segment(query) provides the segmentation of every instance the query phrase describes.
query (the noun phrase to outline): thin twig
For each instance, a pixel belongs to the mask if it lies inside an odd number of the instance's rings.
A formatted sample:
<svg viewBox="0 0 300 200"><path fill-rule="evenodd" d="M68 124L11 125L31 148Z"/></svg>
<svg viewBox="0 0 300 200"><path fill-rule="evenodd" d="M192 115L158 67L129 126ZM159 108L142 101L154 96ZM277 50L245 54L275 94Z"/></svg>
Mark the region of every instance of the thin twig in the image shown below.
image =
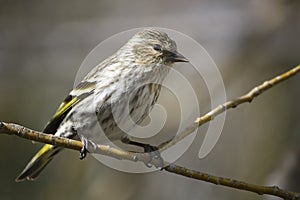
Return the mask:
<svg viewBox="0 0 300 200"><path fill-rule="evenodd" d="M220 177L197 171L185 168L174 164L170 164L163 169L166 170L166 171L187 177L207 182L212 183L217 185L221 185L241 190L251 191L260 195L267 194L279 197L286 200L299 200L300 198L300 193L293 192L282 189L277 186L264 186L256 185L241 181L229 178Z"/></svg>
<svg viewBox="0 0 300 200"><path fill-rule="evenodd" d="M280 197L284 199L296 200L300 200L300 193L297 193L281 189L277 186L272 186L270 187L255 185L240 181L227 178L219 177L205 173L189 169L173 164L165 162L164 165L164 170L187 177L212 183L242 190L250 191L261 195L266 194ZM273 86L291 77L300 71L300 64L293 69L259 85L246 94L234 100L224 103L203 116L196 119L192 126L188 128L181 134L170 142L163 146L160 152L175 144L196 130L200 126L208 122L229 108L233 108L245 102L250 102L261 93L269 89ZM79 141L55 136L32 130L20 125L9 123L0 122L0 133L5 133L11 135L16 135L23 138L40 142L59 146L75 150L79 150L82 149L82 143ZM147 163L149 160L148 154L141 154L128 152L110 147L106 145L97 145L94 152L120 159L124 159L134 161L141 161Z"/></svg>
<svg viewBox="0 0 300 200"><path fill-rule="evenodd" d="M175 137L168 143L162 146L161 151L162 151L169 148L170 147L175 145L182 140L191 134L198 128L204 124L210 121L211 121L217 116L229 109L234 108L240 105L241 104L248 102L250 103L253 99L274 86L295 75L300 72L300 64L292 69L265 82L256 87L251 90L246 94L239 97L233 100L228 101L218 106L212 110L201 117L197 118L192 125L188 127L182 132Z"/></svg>

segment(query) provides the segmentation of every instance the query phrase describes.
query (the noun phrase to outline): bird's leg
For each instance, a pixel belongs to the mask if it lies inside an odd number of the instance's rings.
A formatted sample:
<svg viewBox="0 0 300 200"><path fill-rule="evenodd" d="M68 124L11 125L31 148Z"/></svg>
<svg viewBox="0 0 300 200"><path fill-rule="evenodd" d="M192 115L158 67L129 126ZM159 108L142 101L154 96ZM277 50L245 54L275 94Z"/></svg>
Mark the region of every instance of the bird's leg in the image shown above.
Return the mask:
<svg viewBox="0 0 300 200"><path fill-rule="evenodd" d="M84 138L81 139L83 147L81 148L80 153L80 160L82 160L86 157L88 150L87 151L88 140Z"/></svg>
<svg viewBox="0 0 300 200"><path fill-rule="evenodd" d="M83 160L86 156L88 151L87 150L85 147L81 147L83 148L80 150L80 158L79 156L80 160Z"/></svg>
<svg viewBox="0 0 300 200"><path fill-rule="evenodd" d="M81 137L82 144L83 146L81 150L80 151L80 158L81 160L85 158L88 152L91 153L93 153L97 148L97 144L91 140L88 139L84 137Z"/></svg>
<svg viewBox="0 0 300 200"><path fill-rule="evenodd" d="M79 137L82 143L82 148L80 150L80 160L83 160L86 156L88 152L87 148L88 144L88 140L87 139L83 137ZM76 137L78 137L78 135L77 130L76 130L74 126L70 127L72 128L72 133L75 135L77 135Z"/></svg>
<svg viewBox="0 0 300 200"><path fill-rule="evenodd" d="M162 158L158 147L148 144L138 142L134 141L133 141L127 136L126 136L122 138L121 142L125 143L123 144L128 144L136 146L141 147L144 149L144 152L149 154L149 161L144 164L148 167L152 167L152 162L153 160L157 160L159 161L157 167L163 168L162 167L164 162Z"/></svg>
<svg viewBox="0 0 300 200"><path fill-rule="evenodd" d="M158 147L154 146L153 146L149 144L142 143L130 140L128 137L124 137L121 141L122 142L125 144L128 144L136 146L141 147L143 148L145 153L149 153L155 151L159 150L158 149Z"/></svg>

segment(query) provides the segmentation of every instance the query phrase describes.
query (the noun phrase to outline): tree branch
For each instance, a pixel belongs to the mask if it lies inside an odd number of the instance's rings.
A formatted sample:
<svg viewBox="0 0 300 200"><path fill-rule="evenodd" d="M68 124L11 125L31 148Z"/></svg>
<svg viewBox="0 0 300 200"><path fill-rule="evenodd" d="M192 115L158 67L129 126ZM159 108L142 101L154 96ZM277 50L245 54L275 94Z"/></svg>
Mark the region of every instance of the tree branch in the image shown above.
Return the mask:
<svg viewBox="0 0 300 200"><path fill-rule="evenodd" d="M289 200L299 200L300 198L300 193L293 192L282 189L277 186L264 186L256 185L249 183L229 178L220 177L212 175L202 172L189 169L173 164L171 164L164 168L164 169L169 172L195 179L211 183L218 185L221 185L241 190L244 190L256 193L260 195L268 194L274 196L281 197L282 199Z"/></svg>
<svg viewBox="0 0 300 200"><path fill-rule="evenodd" d="M265 82L261 84L254 88L244 95L241 96L233 100L228 101L218 106L212 110L201 117L197 118L192 125L188 127L181 133L175 137L168 143L162 147L162 151L172 146L173 146L191 134L198 128L204 124L210 121L211 121L217 116L229 109L234 108L240 105L241 104L248 102L250 103L253 99L274 86L295 75L300 72L300 64L292 69Z"/></svg>
<svg viewBox="0 0 300 200"><path fill-rule="evenodd" d="M212 183L242 190L254 192L261 195L266 194L280 197L284 199L296 200L300 200L300 193L293 192L281 189L277 186L272 186L270 187L251 184L233 179L220 177L197 171L185 168L177 165L164 162L164 170L187 177ZM243 103L252 101L256 97L268 89L300 72L300 64L293 69L259 85L246 94L234 100L226 102L201 117L197 118L191 127L187 128L184 132L170 142L160 148L160 152L175 144L196 130L200 126L210 121L214 118L228 109L233 108ZM75 150L79 150L83 148L81 141L74 140L43 133L29 129L23 126L11 123L0 122L0 133L3 133L11 135L15 135L23 138L40 142L59 146ZM113 157L119 159L123 159L130 160L135 162L140 161L147 163L151 160L149 155L145 153L136 153L128 152L107 146L108 145L97 145L93 153L97 153ZM158 166L155 159L150 162L154 165Z"/></svg>
<svg viewBox="0 0 300 200"><path fill-rule="evenodd" d="M296 200L300 200L300 193L293 192L284 190L276 186L269 187L250 184L248 183L228 178L220 177L197 171L185 168L181 166L164 162L164 166L163 170L180 175L191 178L215 184L220 185L226 186L237 189L250 191L262 195L267 194L280 197L284 199ZM46 134L41 132L35 131L20 125L11 123L0 122L0 133L6 133L4 134L15 135L27 139L35 141L59 146L70 149L77 150L79 151L83 146L81 141L60 137L55 136L50 134ZM95 153L97 153L113 157L118 159L122 159L134 161L134 162L141 161L145 163L149 162L149 158L148 154L141 154L123 151L115 148L112 148L106 145L98 145L95 149Z"/></svg>

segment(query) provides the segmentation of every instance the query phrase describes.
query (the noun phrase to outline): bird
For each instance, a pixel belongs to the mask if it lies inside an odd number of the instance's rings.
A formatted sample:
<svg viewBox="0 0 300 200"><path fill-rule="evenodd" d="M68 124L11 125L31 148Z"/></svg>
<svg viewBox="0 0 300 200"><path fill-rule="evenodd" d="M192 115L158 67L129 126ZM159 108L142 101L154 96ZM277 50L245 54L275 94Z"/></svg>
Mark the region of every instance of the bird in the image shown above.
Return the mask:
<svg viewBox="0 0 300 200"><path fill-rule="evenodd" d="M108 139L112 141L119 141L128 144L144 147L146 152L151 145L136 142L131 140L127 134L120 128L126 121L131 120L136 124L140 124L148 115L158 99L161 89L161 84L175 63L180 62L188 62L187 58L178 52L176 42L169 37L168 34L156 28L149 27L139 31L131 38L117 51L94 67L68 95L60 105L51 119L46 125L43 132L47 134L51 134L61 137L72 138L79 137L84 146L80 154L81 159L85 157L88 147L89 138L86 134L92 134L97 136L99 130L95 127L100 126ZM19 182L26 180L35 180L52 159L63 149L54 145L46 144L36 153L15 180ZM128 112L123 111L128 107ZM135 126L128 128L129 130Z"/></svg>

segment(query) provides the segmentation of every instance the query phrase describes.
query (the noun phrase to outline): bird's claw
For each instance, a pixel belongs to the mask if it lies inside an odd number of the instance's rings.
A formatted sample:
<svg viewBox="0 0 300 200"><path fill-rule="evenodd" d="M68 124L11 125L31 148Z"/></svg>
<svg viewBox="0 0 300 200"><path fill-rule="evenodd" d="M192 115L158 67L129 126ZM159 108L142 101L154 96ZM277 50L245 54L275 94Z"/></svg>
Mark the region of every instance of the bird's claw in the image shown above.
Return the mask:
<svg viewBox="0 0 300 200"><path fill-rule="evenodd" d="M164 161L161 156L159 149L159 147L153 146L149 144L146 144L130 140L130 138L128 137L124 137L121 141L125 144L129 144L141 147L144 149L144 153L147 154L146 157L147 155L146 159L143 159L144 164L148 167L151 168L153 165L158 168L163 168L164 166Z"/></svg>
<svg viewBox="0 0 300 200"><path fill-rule="evenodd" d="M86 156L88 151L85 146L83 146L80 151L80 160L83 160Z"/></svg>
<svg viewBox="0 0 300 200"><path fill-rule="evenodd" d="M153 165L158 168L163 168L164 166L164 162L163 158L162 158L158 147L153 146L148 144L145 144L144 148L144 152L148 154L149 158L146 162L145 160L144 163L147 167L151 168Z"/></svg>
<svg viewBox="0 0 300 200"><path fill-rule="evenodd" d="M80 158L79 156L80 160L81 160L85 158L88 152L91 152L88 149L88 148L90 145L93 149L94 151L97 147L97 145L92 141L85 138L81 138L82 143L82 147L80 151Z"/></svg>

